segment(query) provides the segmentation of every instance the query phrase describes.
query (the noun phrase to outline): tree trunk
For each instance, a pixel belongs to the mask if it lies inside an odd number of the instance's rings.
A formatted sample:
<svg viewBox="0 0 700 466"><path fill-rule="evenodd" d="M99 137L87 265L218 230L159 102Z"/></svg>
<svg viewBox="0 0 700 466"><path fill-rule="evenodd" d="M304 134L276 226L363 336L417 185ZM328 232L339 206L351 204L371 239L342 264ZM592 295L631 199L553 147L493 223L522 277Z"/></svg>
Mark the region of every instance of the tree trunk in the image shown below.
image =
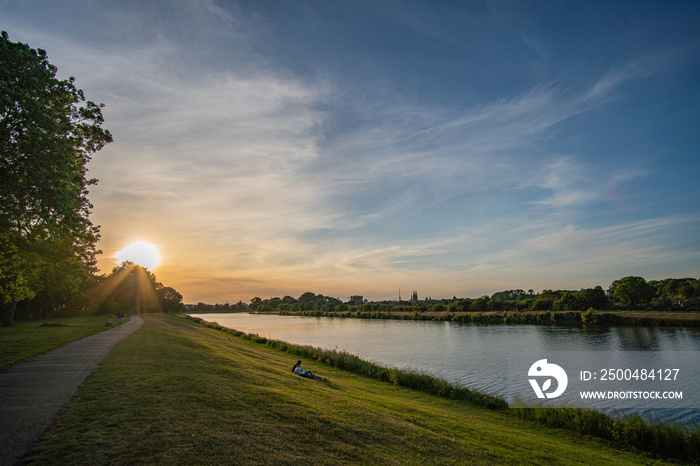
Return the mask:
<svg viewBox="0 0 700 466"><path fill-rule="evenodd" d="M17 301L13 299L13 301L2 306L2 322L1 326L6 327L14 326L14 318Z"/></svg>

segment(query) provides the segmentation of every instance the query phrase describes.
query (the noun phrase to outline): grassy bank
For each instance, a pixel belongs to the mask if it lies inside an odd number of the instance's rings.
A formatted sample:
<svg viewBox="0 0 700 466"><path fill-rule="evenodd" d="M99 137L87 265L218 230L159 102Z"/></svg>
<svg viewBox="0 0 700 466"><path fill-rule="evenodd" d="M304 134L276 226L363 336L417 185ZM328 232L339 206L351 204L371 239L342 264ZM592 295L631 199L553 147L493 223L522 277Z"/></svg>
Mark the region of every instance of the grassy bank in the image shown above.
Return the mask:
<svg viewBox="0 0 700 466"><path fill-rule="evenodd" d="M448 321L468 324L487 325L515 324L524 325L578 325L585 324L619 326L671 326L700 327L700 312L667 312L619 311L525 311L520 312L508 311L482 312L362 312L344 312L322 311L314 310L293 312L287 311L272 312L282 315L376 319L414 320L423 321Z"/></svg>
<svg viewBox="0 0 700 466"><path fill-rule="evenodd" d="M552 427L563 428L579 434L597 437L622 447L639 449L664 458L672 458L687 461L700 459L700 427L690 428L676 424L644 419L639 416L615 417L590 409L564 407L543 409L527 408L509 409L506 401L498 397L452 384L433 376L402 370L389 369L366 361L345 352L300 345L295 345L225 328L216 323L206 322L198 318L189 317L203 325L290 353L296 356L317 361L358 374L385 382L442 397L465 401L470 404L504 412L510 415L540 423Z"/></svg>
<svg viewBox="0 0 700 466"><path fill-rule="evenodd" d="M488 464L650 464L656 462L636 453L612 448L608 443L559 429L550 428L450 398L442 398L359 375L338 368L305 359L305 367L331 379L328 383L294 376L290 369L298 356L178 317L159 314L146 316L146 325L117 345L83 389L34 448L25 462L32 464L123 464L146 463L171 464L309 463L332 464L362 463L411 464L425 462L433 464L473 463Z"/></svg>
<svg viewBox="0 0 700 466"><path fill-rule="evenodd" d="M116 316L102 315L88 316L27 321L18 321L14 327L0 327L0 369L2 369L75 340L82 338L107 329L105 322L111 319L116 326L117 320Z"/></svg>

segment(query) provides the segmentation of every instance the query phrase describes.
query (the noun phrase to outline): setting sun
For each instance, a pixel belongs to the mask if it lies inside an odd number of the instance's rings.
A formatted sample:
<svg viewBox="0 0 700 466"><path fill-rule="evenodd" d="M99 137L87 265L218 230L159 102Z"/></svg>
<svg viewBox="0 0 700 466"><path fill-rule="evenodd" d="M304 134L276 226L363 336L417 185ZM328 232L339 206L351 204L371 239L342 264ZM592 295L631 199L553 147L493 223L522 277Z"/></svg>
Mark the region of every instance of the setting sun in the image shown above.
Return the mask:
<svg viewBox="0 0 700 466"><path fill-rule="evenodd" d="M138 241L130 244L115 254L115 257L121 262L126 261L130 261L148 269L152 269L158 266L160 259L160 255L156 247L152 244L142 241Z"/></svg>

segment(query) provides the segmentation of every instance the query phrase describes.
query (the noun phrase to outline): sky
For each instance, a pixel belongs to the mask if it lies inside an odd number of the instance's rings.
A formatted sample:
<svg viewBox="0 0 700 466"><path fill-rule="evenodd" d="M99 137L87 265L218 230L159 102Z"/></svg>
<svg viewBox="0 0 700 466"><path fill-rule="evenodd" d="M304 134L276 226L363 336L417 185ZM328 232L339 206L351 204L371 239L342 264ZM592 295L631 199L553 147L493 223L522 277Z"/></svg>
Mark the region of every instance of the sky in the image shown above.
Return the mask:
<svg viewBox="0 0 700 466"><path fill-rule="evenodd" d="M343 299L355 294L374 300L405 298L415 289L420 298L480 297L503 290L607 288L616 279L635 274L648 280L700 276L700 2L690 1L304 1L183 0L179 1L0 0L0 26L12 39L46 51L60 78L74 77L88 100L104 103L105 126L115 139L89 162L89 175L100 180L90 191L93 223L101 226L99 270L107 274L118 262L117 253L135 240L156 245L162 262L152 269L158 280L182 293L185 303L220 303L314 292Z"/></svg>

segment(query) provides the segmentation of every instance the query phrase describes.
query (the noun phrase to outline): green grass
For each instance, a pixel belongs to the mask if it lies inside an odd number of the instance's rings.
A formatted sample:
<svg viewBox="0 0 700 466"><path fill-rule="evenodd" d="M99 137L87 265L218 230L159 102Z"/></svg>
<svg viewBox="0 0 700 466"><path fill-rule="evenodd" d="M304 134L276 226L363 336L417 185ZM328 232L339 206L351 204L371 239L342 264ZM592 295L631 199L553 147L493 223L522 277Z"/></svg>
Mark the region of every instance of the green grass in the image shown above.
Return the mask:
<svg viewBox="0 0 700 466"><path fill-rule="evenodd" d="M53 349L67 343L107 329L105 322L111 319L116 326L117 320L115 316L104 315L92 316L46 319L42 320L16 322L14 327L0 327L0 370L29 358Z"/></svg>
<svg viewBox="0 0 700 466"><path fill-rule="evenodd" d="M611 313L624 317L643 319L651 319L664 320L664 319L676 321L700 321L700 312L668 312L646 311L617 311Z"/></svg>
<svg viewBox="0 0 700 466"><path fill-rule="evenodd" d="M557 428L563 428L579 434L593 436L625 448L638 449L660 457L689 461L700 459L700 426L691 427L678 424L644 419L639 416L629 416L621 417L608 415L595 410L575 407L561 407L544 409L519 407L507 410L507 414ZM503 398L449 383L439 378L418 372L390 369L365 361L354 355L341 351L324 349L306 345L295 345L225 328L218 324L187 316L207 327L212 328L287 352L306 360L318 361L354 373L438 396L465 401L472 405L503 411L509 406Z"/></svg>
<svg viewBox="0 0 700 466"><path fill-rule="evenodd" d="M67 409L63 411L25 460L29 464L232 464L251 463L278 464L414 464L418 463L441 464L467 463L494 464L653 464L657 462L632 452L615 449L601 441L555 429L448 398L443 398L372 379L313 361L306 361L305 367L331 379L328 383L295 376L290 372L297 356L174 316L158 314L145 316L146 325L116 346Z"/></svg>

